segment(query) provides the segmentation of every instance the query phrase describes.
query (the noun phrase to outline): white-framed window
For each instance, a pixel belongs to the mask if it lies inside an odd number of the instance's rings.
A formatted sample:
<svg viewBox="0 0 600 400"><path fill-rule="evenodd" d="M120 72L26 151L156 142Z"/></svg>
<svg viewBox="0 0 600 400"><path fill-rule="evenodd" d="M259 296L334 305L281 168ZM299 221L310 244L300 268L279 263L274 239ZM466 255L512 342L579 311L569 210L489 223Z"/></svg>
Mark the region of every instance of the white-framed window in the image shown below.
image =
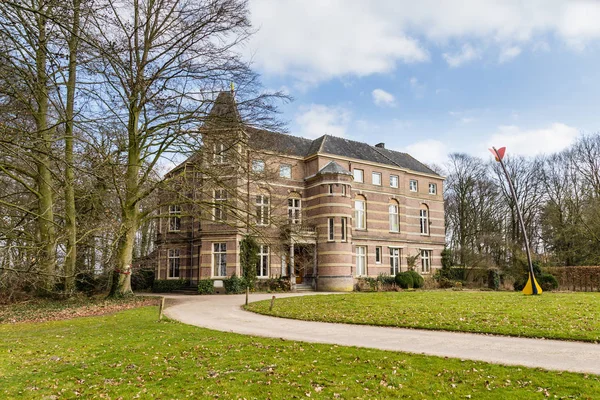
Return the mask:
<svg viewBox="0 0 600 400"><path fill-rule="evenodd" d="M389 206L389 230L392 232L399 232L399 207L398 203L394 201Z"/></svg>
<svg viewBox="0 0 600 400"><path fill-rule="evenodd" d="M347 242L347 219L346 217L342 217L341 220L341 241L343 242Z"/></svg>
<svg viewBox="0 0 600 400"><path fill-rule="evenodd" d="M261 277L264 278L269 276L268 272L269 258L269 246L265 245L260 245L258 254L257 271L257 277Z"/></svg>
<svg viewBox="0 0 600 400"><path fill-rule="evenodd" d="M372 172L372 184L375 185L381 186L382 182L382 177L381 173L377 172Z"/></svg>
<svg viewBox="0 0 600 400"><path fill-rule="evenodd" d="M344 196L345 197L347 193L346 185L342 185L341 188L342 196Z"/></svg>
<svg viewBox="0 0 600 400"><path fill-rule="evenodd" d="M366 275L367 270L366 257L366 246L356 246L356 276L362 276Z"/></svg>
<svg viewBox="0 0 600 400"><path fill-rule="evenodd" d="M213 145L214 155L214 162L217 164L222 164L226 162L226 158L225 155L226 147L224 143L216 143Z"/></svg>
<svg viewBox="0 0 600 400"><path fill-rule="evenodd" d="M390 246L389 250L390 254L390 275L395 275L400 272L400 249L398 248L391 248Z"/></svg>
<svg viewBox="0 0 600 400"><path fill-rule="evenodd" d="M334 186L333 184L329 184L328 187L328 193L331 195L333 195L334 191Z"/></svg>
<svg viewBox="0 0 600 400"><path fill-rule="evenodd" d="M354 169L353 171L354 181L357 182L364 182L364 170L360 169Z"/></svg>
<svg viewBox="0 0 600 400"><path fill-rule="evenodd" d="M226 190L222 189L214 190L214 214L213 216L215 221L224 221L227 219L226 210L227 194Z"/></svg>
<svg viewBox="0 0 600 400"><path fill-rule="evenodd" d="M433 183L429 183L429 194L434 195L438 194L437 193L437 184Z"/></svg>
<svg viewBox="0 0 600 400"><path fill-rule="evenodd" d="M301 223L301 199L297 198L289 198L288 201L288 219L289 223L293 224L297 224Z"/></svg>
<svg viewBox="0 0 600 400"><path fill-rule="evenodd" d="M280 177L284 178L291 179L292 175L292 166L288 164L281 164L280 167Z"/></svg>
<svg viewBox="0 0 600 400"><path fill-rule="evenodd" d="M396 175L390 175L390 187L394 188L398 188L399 186L399 177Z"/></svg>
<svg viewBox="0 0 600 400"><path fill-rule="evenodd" d="M288 266L287 257L287 253L286 255L285 253L281 255L281 275L282 277L286 277L287 276Z"/></svg>
<svg viewBox="0 0 600 400"><path fill-rule="evenodd" d="M426 205L422 205L420 211L420 233L423 235L428 235L429 233L429 216L428 209Z"/></svg>
<svg viewBox="0 0 600 400"><path fill-rule="evenodd" d="M362 198L357 198L355 201L355 225L356 229L366 229L366 201Z"/></svg>
<svg viewBox="0 0 600 400"><path fill-rule="evenodd" d="M256 203L256 221L257 225L269 225L269 197L265 195L257 195L255 205Z"/></svg>
<svg viewBox="0 0 600 400"><path fill-rule="evenodd" d="M335 218L328 218L328 241L334 241L334 237L335 231L334 226L335 228L334 219Z"/></svg>
<svg viewBox="0 0 600 400"><path fill-rule="evenodd" d="M218 277L223 277L227 276L227 264L226 259L227 247L226 243L213 243L213 276Z"/></svg>
<svg viewBox="0 0 600 400"><path fill-rule="evenodd" d="M375 248L375 263L377 264L381 264L382 260L382 247L378 246L376 247Z"/></svg>
<svg viewBox="0 0 600 400"><path fill-rule="evenodd" d="M170 205L169 208L169 231L171 232L180 231L181 227L181 207L178 205Z"/></svg>
<svg viewBox="0 0 600 400"><path fill-rule="evenodd" d="M421 250L421 272L424 273L429 273L431 268L431 255L432 251L430 250Z"/></svg>
<svg viewBox="0 0 600 400"><path fill-rule="evenodd" d="M265 166L265 164L263 160L253 160L252 163L252 171L257 173L264 172Z"/></svg>
<svg viewBox="0 0 600 400"><path fill-rule="evenodd" d="M168 249L168 274L167 278L171 279L180 278L180 249Z"/></svg>
<svg viewBox="0 0 600 400"><path fill-rule="evenodd" d="M411 192L418 192L418 181L416 180L411 179L409 182L409 188Z"/></svg>

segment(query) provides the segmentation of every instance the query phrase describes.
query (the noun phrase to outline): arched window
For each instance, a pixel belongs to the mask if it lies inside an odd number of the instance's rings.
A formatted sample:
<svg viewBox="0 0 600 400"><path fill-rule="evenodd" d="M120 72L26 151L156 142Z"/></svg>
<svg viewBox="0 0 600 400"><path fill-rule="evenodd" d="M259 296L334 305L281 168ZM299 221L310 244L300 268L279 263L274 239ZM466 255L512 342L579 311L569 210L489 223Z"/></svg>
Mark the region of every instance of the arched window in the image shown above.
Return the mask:
<svg viewBox="0 0 600 400"><path fill-rule="evenodd" d="M429 217L429 210L427 205L423 204L422 203L420 210L420 233L423 235L429 235L429 224L430 226Z"/></svg>
<svg viewBox="0 0 600 400"><path fill-rule="evenodd" d="M358 195L355 199L355 229L366 229L366 199L363 195Z"/></svg>
<svg viewBox="0 0 600 400"><path fill-rule="evenodd" d="M389 230L392 232L399 232L399 205L397 201L392 199L389 205Z"/></svg>

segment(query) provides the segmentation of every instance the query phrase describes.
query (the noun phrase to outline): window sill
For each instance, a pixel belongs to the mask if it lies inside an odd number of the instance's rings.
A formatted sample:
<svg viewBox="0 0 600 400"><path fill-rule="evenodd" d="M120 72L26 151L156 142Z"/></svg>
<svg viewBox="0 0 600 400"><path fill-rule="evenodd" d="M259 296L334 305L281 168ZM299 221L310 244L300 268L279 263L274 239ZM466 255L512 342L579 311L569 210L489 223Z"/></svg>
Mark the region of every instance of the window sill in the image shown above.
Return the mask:
<svg viewBox="0 0 600 400"><path fill-rule="evenodd" d="M170 280L178 280L182 278L178 277L168 277L165 279Z"/></svg>

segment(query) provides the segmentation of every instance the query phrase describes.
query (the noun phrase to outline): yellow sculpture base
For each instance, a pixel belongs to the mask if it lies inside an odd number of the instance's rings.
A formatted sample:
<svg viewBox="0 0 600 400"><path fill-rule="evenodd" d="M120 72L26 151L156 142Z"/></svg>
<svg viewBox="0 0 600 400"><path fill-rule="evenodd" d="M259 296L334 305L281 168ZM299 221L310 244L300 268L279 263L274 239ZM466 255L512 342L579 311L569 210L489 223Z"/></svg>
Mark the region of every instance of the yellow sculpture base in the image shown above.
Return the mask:
<svg viewBox="0 0 600 400"><path fill-rule="evenodd" d="M522 292L526 295L534 295L534 284L537 291L536 295L542 294L543 291L535 279L535 276L533 279L533 285L532 282L532 277L530 273L527 283L524 288Z"/></svg>

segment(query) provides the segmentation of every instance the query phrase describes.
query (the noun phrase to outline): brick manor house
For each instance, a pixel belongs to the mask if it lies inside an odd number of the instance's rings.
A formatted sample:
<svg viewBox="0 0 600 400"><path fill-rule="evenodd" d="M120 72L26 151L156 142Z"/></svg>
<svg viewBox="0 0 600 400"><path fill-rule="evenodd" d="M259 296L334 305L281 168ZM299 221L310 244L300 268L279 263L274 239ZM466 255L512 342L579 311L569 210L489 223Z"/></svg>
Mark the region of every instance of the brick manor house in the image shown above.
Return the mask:
<svg viewBox="0 0 600 400"><path fill-rule="evenodd" d="M206 123L201 129L203 149L168 173L180 185L161 194L156 243L156 279L189 279L192 284L202 279L213 279L216 288L222 286L222 280L233 275L242 275L239 259L241 240L250 232L260 245L257 278L288 277L293 284L308 286L320 291L352 291L357 277L376 277L381 274L392 275L410 268L409 259L417 260L411 263L419 273L426 276L441 266L441 254L445 239L443 188L444 178L408 154L386 149L384 143L373 145L325 135L313 140L243 126L232 92L221 92L217 98Z"/></svg>

